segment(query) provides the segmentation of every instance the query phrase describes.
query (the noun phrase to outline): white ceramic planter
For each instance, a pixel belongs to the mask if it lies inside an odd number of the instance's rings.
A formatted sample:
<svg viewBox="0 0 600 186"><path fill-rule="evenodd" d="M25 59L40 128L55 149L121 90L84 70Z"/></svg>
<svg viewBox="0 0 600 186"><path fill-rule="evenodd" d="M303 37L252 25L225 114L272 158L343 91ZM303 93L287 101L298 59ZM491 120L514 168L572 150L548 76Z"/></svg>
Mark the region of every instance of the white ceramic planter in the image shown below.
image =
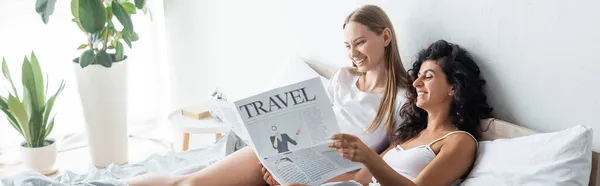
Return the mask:
<svg viewBox="0 0 600 186"><path fill-rule="evenodd" d="M42 174L47 175L57 172L56 164L57 150L55 140L51 139L46 139L46 141L51 144L43 147L31 148L25 147L25 142L21 143L20 149L22 160L26 167Z"/></svg>
<svg viewBox="0 0 600 186"><path fill-rule="evenodd" d="M86 124L86 134L93 164L99 168L103 168L111 164L127 164L128 158L127 105L127 58L126 60L112 64L112 67L108 68L98 65L90 65L82 69L78 63L73 63L75 72Z"/></svg>

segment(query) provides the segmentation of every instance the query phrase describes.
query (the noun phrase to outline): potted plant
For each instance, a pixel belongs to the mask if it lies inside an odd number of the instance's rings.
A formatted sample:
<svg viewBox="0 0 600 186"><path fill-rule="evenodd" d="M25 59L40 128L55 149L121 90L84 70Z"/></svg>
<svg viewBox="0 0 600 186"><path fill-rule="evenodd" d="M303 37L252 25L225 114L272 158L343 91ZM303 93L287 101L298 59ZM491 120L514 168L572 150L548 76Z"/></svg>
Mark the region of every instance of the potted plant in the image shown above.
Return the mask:
<svg viewBox="0 0 600 186"><path fill-rule="evenodd" d="M128 0L71 0L72 21L77 24L86 39L77 49L82 51L81 55L73 60L76 77L86 125L86 133L93 165L102 168L112 164L124 164L128 162L127 106L127 65L128 57L125 53L124 43L131 49L133 42L138 41L138 35L135 31L131 16L139 10L148 13L145 0L136 0L132 3ZM44 23L48 23L48 18L53 12L55 0L36 0L36 10L41 16Z"/></svg>
<svg viewBox="0 0 600 186"><path fill-rule="evenodd" d="M29 168L43 174L50 174L56 172L55 162L57 154L56 141L48 137L54 126L54 118L51 114L55 101L60 92L64 89L65 83L62 81L57 91L52 95L47 94L48 88L48 81L44 80L40 66L33 51L29 60L26 55L22 67L22 96L19 95L10 73L4 57L2 61L2 71L3 75L11 87L7 96L0 96L0 109L5 115L12 127L14 128L24 137L25 141L21 143L21 153L24 164Z"/></svg>

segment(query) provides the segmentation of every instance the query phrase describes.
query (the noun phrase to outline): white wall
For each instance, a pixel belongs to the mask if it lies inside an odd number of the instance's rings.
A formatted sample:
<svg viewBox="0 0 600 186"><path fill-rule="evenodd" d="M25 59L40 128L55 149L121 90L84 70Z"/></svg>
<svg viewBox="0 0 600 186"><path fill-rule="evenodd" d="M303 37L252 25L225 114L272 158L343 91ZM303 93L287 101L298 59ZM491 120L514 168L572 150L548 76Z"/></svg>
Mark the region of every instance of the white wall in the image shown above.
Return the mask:
<svg viewBox="0 0 600 186"><path fill-rule="evenodd" d="M579 124L591 126L595 131L600 131L600 77L599 73L600 27L600 1L592 0L567 1L561 0L510 0L502 1L486 0L368 1L274 1L232 1L202 1L170 0L165 2L166 22L172 73L179 81L173 85L174 93L173 107L201 101L218 85L234 97L247 95L259 91L266 86L263 82L272 78L272 72L285 63L290 56L298 55L340 66L349 64L343 44L341 27L344 19L352 10L366 3L380 5L390 16L397 32L402 56L406 67L410 66L417 51L440 38L461 45L473 54L488 81L488 97L497 117L512 122L543 132L555 131ZM596 132L594 140L594 150L600 150L600 132Z"/></svg>
<svg viewBox="0 0 600 186"><path fill-rule="evenodd" d="M572 1L550 0L540 1L524 0L496 1L492 0L472 1L465 0L441 1L408 1L397 11L406 11L407 18L402 18L398 25L405 28L400 30L404 57L416 53L419 47L440 38L462 45L474 55L482 69L484 77L488 80L488 96L497 116L502 119L516 123L543 132L555 131L579 124L589 125L596 131L593 150L600 150L600 77L599 71L600 65L598 56L600 47L600 0L582 0Z"/></svg>
<svg viewBox="0 0 600 186"><path fill-rule="evenodd" d="M176 79L172 85L174 98L171 106L175 108L200 102L208 96L217 86L226 91L229 97L241 97L256 93L267 87L267 82L271 82L277 70L290 60L291 56L301 56L313 58L335 63L340 66L349 64L346 57L342 37L342 24L345 16L361 4L354 1L329 1L325 2L311 1L293 1L259 0L248 1L238 0L208 1L169 0L165 2L166 29L171 66L172 78Z"/></svg>
<svg viewBox="0 0 600 186"><path fill-rule="evenodd" d="M21 86L21 67L24 57L34 51L40 63L43 73L49 75L49 93L54 93L63 79L66 83L65 89L57 98L53 111L56 115L55 125L50 136L59 139L62 135L84 132L84 120L75 77L73 59L79 56L83 50L77 50L77 47L87 41L86 36L71 20L70 0L58 0L55 6L54 13L50 16L48 24L44 24L35 10L35 0L0 0L0 58L4 57L17 87ZM130 133L137 134L137 128L157 123L158 117L171 110L166 110L168 91L168 81L166 73L166 59L164 54L163 8L161 0L152 0L146 4L152 12L153 19L140 11L132 17L135 27L140 39L132 44L133 48L125 47L125 52L128 57L129 102L128 116L130 127ZM19 142L23 138L9 124L4 114L0 114L0 144L2 153L18 154ZM7 96L9 85L2 76L0 82L0 94ZM79 141L76 137L59 145L63 149L69 149L73 143Z"/></svg>

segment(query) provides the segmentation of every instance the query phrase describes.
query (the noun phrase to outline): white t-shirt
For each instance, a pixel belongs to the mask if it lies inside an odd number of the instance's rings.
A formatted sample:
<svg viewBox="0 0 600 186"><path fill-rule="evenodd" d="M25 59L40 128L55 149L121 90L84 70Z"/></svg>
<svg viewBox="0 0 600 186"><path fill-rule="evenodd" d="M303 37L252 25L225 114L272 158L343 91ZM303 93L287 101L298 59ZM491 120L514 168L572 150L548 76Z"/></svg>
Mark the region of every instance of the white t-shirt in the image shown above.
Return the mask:
<svg viewBox="0 0 600 186"><path fill-rule="evenodd" d="M375 151L378 152L385 150L387 142L387 135L385 127L383 123L374 131L367 131L368 127L376 115L379 104L383 94L363 92L359 90L356 84L359 77L351 72L346 68L342 68L336 72L329 82L327 89L328 95L330 100L342 133L346 133L354 135L358 137L368 146ZM395 129L403 121L399 114L400 108L406 102L405 93L405 89L398 87L395 105L396 103L394 118L396 124Z"/></svg>

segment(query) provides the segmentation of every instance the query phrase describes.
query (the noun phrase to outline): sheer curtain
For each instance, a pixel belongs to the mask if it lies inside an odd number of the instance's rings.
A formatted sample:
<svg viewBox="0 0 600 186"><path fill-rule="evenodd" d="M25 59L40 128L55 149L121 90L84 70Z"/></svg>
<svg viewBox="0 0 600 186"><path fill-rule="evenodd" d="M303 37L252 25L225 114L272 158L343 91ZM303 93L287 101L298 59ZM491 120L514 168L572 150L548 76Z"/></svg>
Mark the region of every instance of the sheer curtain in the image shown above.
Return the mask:
<svg viewBox="0 0 600 186"><path fill-rule="evenodd" d="M56 100L54 112L56 116L54 129L50 136L59 140L60 150L68 150L85 145L84 130L84 121L75 79L74 68L72 60L82 52L75 49L86 41L86 37L71 20L70 0L57 0L54 12L51 16L47 25L43 24L42 20L35 10L35 0L1 0L0 5L0 56L6 59L14 81L18 81L20 86L20 75L21 65L24 57L34 51L40 63L43 73L49 75L49 92L56 90L61 80L66 80L66 87ZM141 11L132 17L136 31L139 35L139 41L133 43L133 49L125 48L129 61L129 96L128 100L129 108L129 131L130 135L140 134L147 129L156 127L161 122L168 111L169 101L169 74L165 49L163 1L159 0L147 1L151 14L146 15ZM3 114L0 114L0 163L7 163L18 161L19 143L24 139L10 125ZM7 95L8 85L2 76L0 83L0 91L1 95Z"/></svg>

